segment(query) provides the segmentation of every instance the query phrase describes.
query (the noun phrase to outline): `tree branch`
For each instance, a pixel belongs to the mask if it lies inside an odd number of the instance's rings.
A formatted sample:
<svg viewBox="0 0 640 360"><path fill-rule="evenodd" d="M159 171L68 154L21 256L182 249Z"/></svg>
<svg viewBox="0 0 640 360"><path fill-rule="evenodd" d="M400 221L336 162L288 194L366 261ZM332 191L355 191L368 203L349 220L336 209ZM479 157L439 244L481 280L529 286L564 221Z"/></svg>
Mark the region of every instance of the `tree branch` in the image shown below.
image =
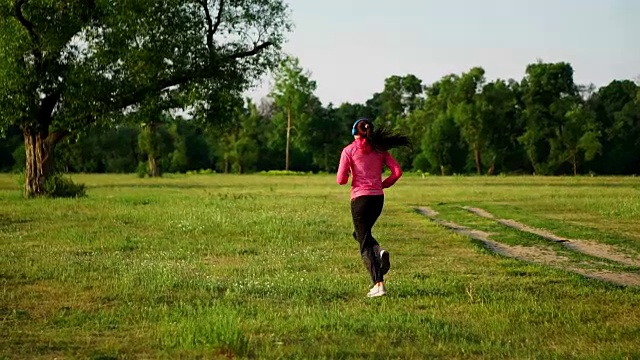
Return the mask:
<svg viewBox="0 0 640 360"><path fill-rule="evenodd" d="M253 56L261 52L267 48L274 45L272 42L268 41L256 46L253 49L245 51L234 53L228 56L227 58L232 59L238 59Z"/></svg>
<svg viewBox="0 0 640 360"><path fill-rule="evenodd" d="M204 0L200 4L203 6L207 23L207 44L210 51L213 51L214 47L213 41L213 37L216 32L221 24L222 20L222 16L224 8L224 0L220 0L218 12L214 25L209 8L208 4L208 0Z"/></svg>
<svg viewBox="0 0 640 360"><path fill-rule="evenodd" d="M65 129L66 130L59 130L52 132L47 136L46 140L49 144L54 146L57 144L66 137L72 134L71 133L71 132Z"/></svg>
<svg viewBox="0 0 640 360"><path fill-rule="evenodd" d="M30 21L25 18L22 12L22 8L25 4L27 0L18 0L15 5L15 15L18 20L21 24L28 32L35 44L39 43L38 37L34 30L33 25Z"/></svg>
<svg viewBox="0 0 640 360"><path fill-rule="evenodd" d="M224 5L224 1L226 0L220 0L220 1L216 22L213 28L213 33L216 33L222 21L222 17Z"/></svg>
<svg viewBox="0 0 640 360"><path fill-rule="evenodd" d="M213 20L212 20L208 5L208 1L204 0L201 4L203 6L207 23L208 28L207 29L207 45L209 49L209 51L213 51L213 34L214 36Z"/></svg>
<svg viewBox="0 0 640 360"><path fill-rule="evenodd" d="M107 111L116 111L138 103L145 99L148 94L154 94L170 87L185 84L193 80L211 78L215 76L220 67L213 65L194 69L176 74L164 79L160 79L155 82L137 90L123 97L118 100L107 105ZM261 44L257 45L252 49L231 54L223 59L232 60L244 58L256 55L265 49L275 44L268 41Z"/></svg>
<svg viewBox="0 0 640 360"><path fill-rule="evenodd" d="M212 71L206 68L204 69L197 69L174 75L165 79L159 79L158 81L131 93L110 104L107 104L107 111L110 112L119 110L138 103L145 99L149 94L156 94L165 89L170 87L187 83L192 80L213 76Z"/></svg>
<svg viewBox="0 0 640 360"><path fill-rule="evenodd" d="M32 52L38 64L40 64L42 60L42 54L40 50L39 51L40 43L39 37L36 33L34 29L33 23L26 19L22 12L22 8L25 4L27 0L18 0L15 5L14 11L16 18L20 23L28 32L31 39L34 45Z"/></svg>
<svg viewBox="0 0 640 360"><path fill-rule="evenodd" d="M60 92L55 93L50 95L41 100L38 117L41 119L51 119L53 111L58 103L60 99Z"/></svg>

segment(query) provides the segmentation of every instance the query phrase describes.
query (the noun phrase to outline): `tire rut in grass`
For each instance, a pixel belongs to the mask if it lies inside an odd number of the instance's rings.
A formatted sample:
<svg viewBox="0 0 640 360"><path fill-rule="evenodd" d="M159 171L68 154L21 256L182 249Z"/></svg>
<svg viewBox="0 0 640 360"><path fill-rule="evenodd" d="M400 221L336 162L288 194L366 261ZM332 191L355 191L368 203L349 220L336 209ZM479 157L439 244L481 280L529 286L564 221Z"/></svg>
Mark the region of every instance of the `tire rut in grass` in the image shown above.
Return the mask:
<svg viewBox="0 0 640 360"><path fill-rule="evenodd" d="M617 284L625 286L640 286L640 275L635 273L613 272L605 270L585 269L574 266L569 258L559 255L552 248L543 248L535 246L517 246L505 244L491 240L489 237L496 234L470 228L438 218L438 212L428 207L418 207L415 210L437 224L449 229L458 234L466 236L481 242L487 249L499 255L524 261L546 265L556 268L576 273L586 277Z"/></svg>
<svg viewBox="0 0 640 360"><path fill-rule="evenodd" d="M568 249L588 255L609 260L631 266L640 266L640 261L637 253L633 253L633 256L625 254L617 249L613 246L596 242L595 241L571 239L556 235L546 230L528 226L517 221L508 219L501 219L481 208L469 207L462 207L472 213L481 217L493 220L502 225L524 232L536 235L550 241L561 244ZM626 251L632 253L631 249Z"/></svg>

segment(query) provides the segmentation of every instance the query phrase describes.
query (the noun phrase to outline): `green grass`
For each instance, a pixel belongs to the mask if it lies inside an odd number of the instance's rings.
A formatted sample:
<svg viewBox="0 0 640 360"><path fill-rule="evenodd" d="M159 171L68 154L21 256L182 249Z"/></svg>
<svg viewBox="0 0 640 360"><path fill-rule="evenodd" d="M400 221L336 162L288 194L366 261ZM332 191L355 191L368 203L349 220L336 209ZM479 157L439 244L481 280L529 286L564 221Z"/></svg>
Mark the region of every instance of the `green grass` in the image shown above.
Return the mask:
<svg viewBox="0 0 640 360"><path fill-rule="evenodd" d="M132 175L72 175L73 180L87 184L87 198L22 200L14 175L0 175L0 358L86 358L97 359L230 357L247 358L576 358L615 359L640 357L640 289L613 285L568 272L497 256L465 237L454 234L415 212L413 206L429 206L441 212L441 218L499 233L495 240L515 244L547 244L534 236L522 234L459 209L464 205L481 207L497 215L554 231L558 235L600 241L640 251L640 178L453 177L423 177L407 175L387 193L385 209L373 233L392 254L392 268L386 280L389 293L385 299L366 299L369 281L351 233L348 188L335 185L334 176L237 176L212 174L139 179Z"/></svg>

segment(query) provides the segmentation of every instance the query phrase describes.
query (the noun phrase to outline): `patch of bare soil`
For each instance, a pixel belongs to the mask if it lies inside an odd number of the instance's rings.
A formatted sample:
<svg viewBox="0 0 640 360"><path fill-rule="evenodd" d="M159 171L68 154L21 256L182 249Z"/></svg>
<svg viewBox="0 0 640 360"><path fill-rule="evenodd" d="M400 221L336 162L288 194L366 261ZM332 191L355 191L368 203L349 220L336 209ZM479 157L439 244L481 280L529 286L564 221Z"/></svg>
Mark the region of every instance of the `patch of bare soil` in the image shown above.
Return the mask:
<svg viewBox="0 0 640 360"><path fill-rule="evenodd" d="M432 217L431 218L438 216L439 214L438 212L427 207L419 207L415 209L420 213L428 217Z"/></svg>
<svg viewBox="0 0 640 360"><path fill-rule="evenodd" d="M568 258L557 254L552 248L543 248L532 246L513 246L497 242L490 239L491 233L466 227L455 223L446 221L438 218L438 212L426 207L420 207L415 209L421 214L427 217L434 222L453 231L458 234L466 236L481 242L489 250L500 255L524 261L542 264L577 273L587 277L626 286L640 286L640 275L632 273L617 273L599 270L592 270L571 266Z"/></svg>
<svg viewBox="0 0 640 360"><path fill-rule="evenodd" d="M604 270L588 270L577 268L567 268L567 270L573 271L586 277L613 283L624 286L640 286L640 274L638 274L627 272L612 272Z"/></svg>
<svg viewBox="0 0 640 360"><path fill-rule="evenodd" d="M562 237L554 234L546 230L528 226L517 221L508 219L499 219L492 214L480 208L468 207L463 207L468 211L482 217L494 220L503 225L525 232L539 236L547 240L559 243L571 250L592 256L610 260L623 264L633 266L640 266L640 261L637 253L632 253L631 249L625 249L624 252L616 247L609 245L587 240L579 240Z"/></svg>

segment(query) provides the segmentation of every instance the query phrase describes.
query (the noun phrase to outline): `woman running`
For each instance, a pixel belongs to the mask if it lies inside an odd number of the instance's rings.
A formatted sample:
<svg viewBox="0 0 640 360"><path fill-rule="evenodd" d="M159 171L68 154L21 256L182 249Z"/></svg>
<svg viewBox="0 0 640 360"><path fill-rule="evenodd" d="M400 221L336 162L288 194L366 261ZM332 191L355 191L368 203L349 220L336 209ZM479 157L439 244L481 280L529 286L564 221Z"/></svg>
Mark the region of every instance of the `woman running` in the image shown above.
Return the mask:
<svg viewBox="0 0 640 360"><path fill-rule="evenodd" d="M373 285L367 296L372 297L382 296L386 294L383 277L388 271L390 267L389 252L380 248L379 243L372 237L371 230L382 211L384 202L384 194L383 189L388 188L395 184L402 174L401 168L393 157L388 153L389 149L409 144L408 137L395 134L385 129L374 129L372 122L364 117L354 123L352 130L354 141L343 149L337 175L337 183L341 185L347 184L350 173L352 178L351 191L351 208L354 230L353 236L360 243L360 252L365 266L369 271ZM382 174L384 164L390 169L391 175L383 181Z"/></svg>

